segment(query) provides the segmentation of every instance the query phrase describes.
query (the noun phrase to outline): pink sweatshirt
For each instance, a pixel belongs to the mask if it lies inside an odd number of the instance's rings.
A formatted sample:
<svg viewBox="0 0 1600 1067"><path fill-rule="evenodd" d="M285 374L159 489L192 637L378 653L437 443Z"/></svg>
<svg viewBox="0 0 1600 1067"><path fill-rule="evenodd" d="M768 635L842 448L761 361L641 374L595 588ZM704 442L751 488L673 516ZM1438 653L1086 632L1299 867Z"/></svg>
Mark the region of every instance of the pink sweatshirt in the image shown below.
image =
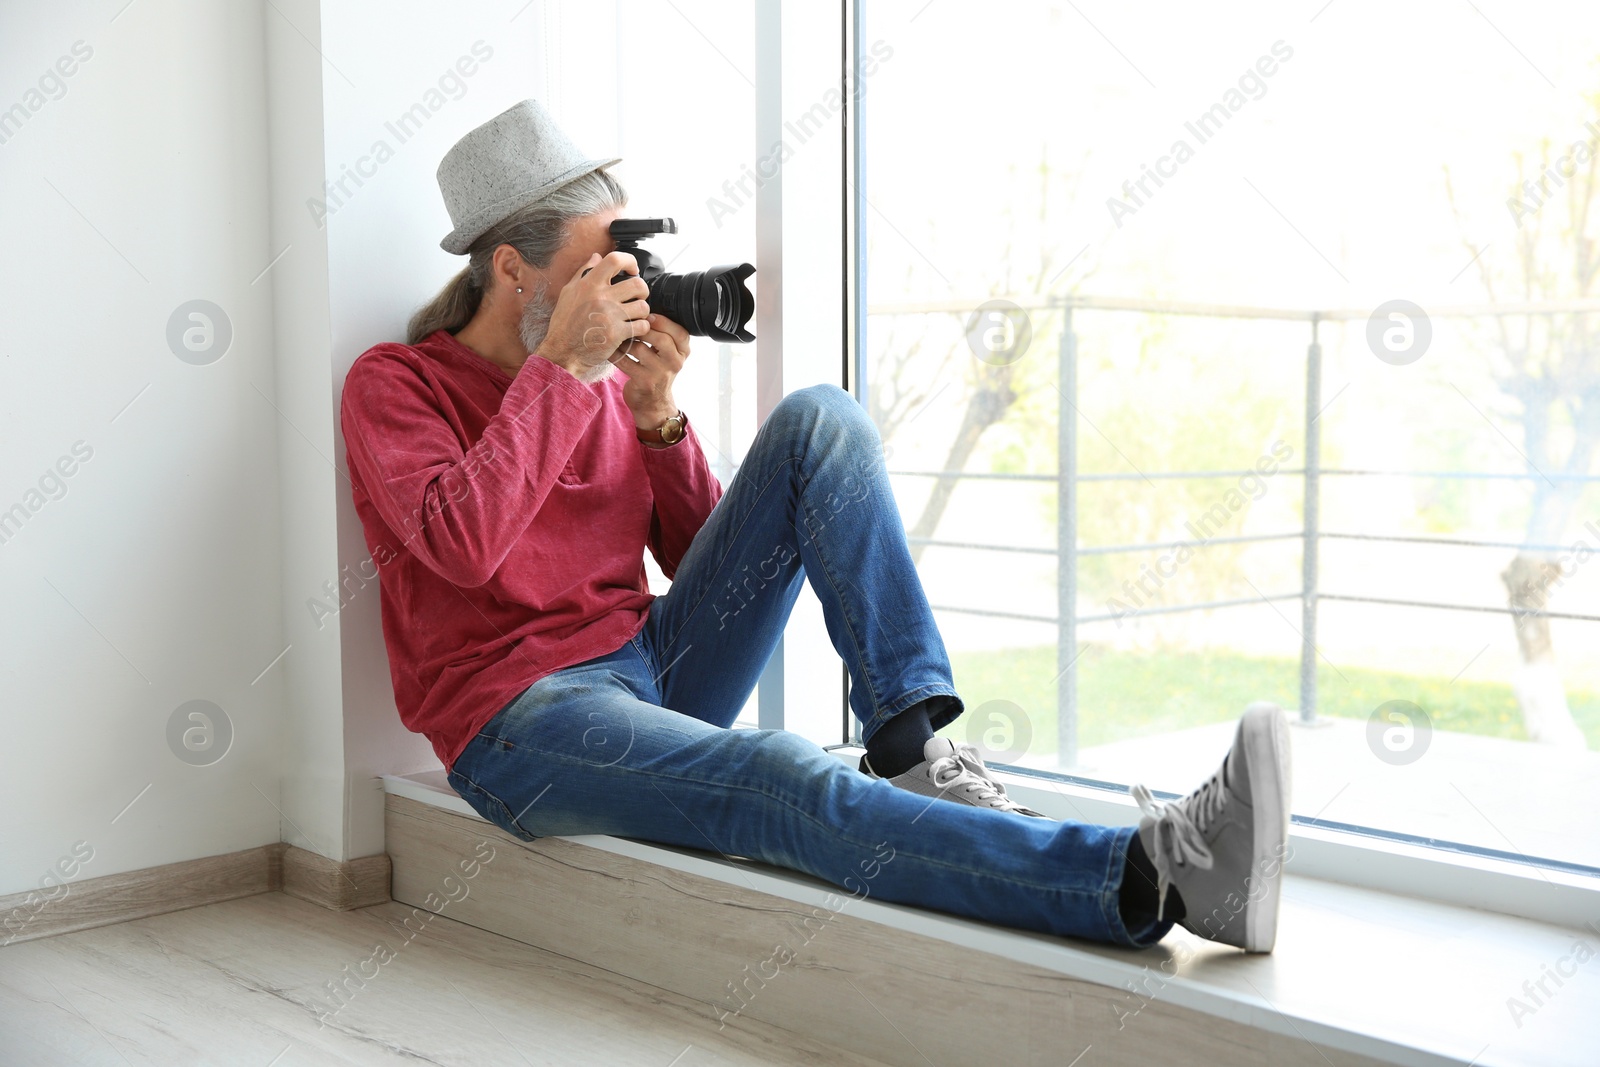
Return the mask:
<svg viewBox="0 0 1600 1067"><path fill-rule="evenodd" d="M531 356L514 379L441 329L415 345L378 343L353 362L342 393L341 414L355 505L380 579L382 624L398 711L405 726L428 737L446 769L486 722L525 688L551 672L618 649L643 627L651 601L642 557L647 546L669 579L722 493L693 428L674 446L653 449L636 439L634 419L622 398L623 374L587 386L541 356Z"/></svg>

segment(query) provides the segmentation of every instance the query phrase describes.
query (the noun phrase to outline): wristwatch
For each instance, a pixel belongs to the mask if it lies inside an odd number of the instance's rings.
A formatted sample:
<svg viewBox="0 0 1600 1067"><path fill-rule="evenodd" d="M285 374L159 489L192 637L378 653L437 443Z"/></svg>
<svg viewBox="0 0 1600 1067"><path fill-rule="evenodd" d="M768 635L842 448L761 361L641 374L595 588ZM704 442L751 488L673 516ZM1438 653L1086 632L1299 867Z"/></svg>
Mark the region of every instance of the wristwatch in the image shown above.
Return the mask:
<svg viewBox="0 0 1600 1067"><path fill-rule="evenodd" d="M682 439L686 432L686 417L681 411L667 419L658 427L650 430L636 429L638 439L648 444L671 445Z"/></svg>

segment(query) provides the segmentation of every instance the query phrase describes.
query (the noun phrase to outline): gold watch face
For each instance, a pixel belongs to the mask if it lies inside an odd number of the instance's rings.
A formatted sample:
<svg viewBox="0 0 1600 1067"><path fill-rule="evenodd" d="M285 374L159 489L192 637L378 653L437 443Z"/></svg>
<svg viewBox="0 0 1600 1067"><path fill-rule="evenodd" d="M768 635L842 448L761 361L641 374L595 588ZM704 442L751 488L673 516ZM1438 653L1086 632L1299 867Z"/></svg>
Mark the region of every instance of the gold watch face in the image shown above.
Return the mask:
<svg viewBox="0 0 1600 1067"><path fill-rule="evenodd" d="M675 416L663 423L660 432L663 442L670 444L675 442L684 436L683 420Z"/></svg>

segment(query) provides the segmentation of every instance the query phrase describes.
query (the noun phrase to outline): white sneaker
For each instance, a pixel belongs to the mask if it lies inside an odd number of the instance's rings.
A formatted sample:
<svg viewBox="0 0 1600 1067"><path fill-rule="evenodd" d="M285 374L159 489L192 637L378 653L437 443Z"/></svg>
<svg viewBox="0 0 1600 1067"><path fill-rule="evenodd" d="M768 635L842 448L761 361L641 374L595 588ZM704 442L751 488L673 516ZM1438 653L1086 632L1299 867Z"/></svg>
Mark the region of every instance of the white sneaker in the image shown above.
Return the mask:
<svg viewBox="0 0 1600 1067"><path fill-rule="evenodd" d="M925 760L899 775L885 779L892 785L921 795L1038 818L1047 817L1007 797L1004 786L993 778L975 746L936 736L924 743ZM866 757L862 756L858 769L871 778L880 778L871 768Z"/></svg>
<svg viewBox="0 0 1600 1067"><path fill-rule="evenodd" d="M1140 841L1158 874L1158 909L1164 909L1168 886L1177 889L1186 911L1181 925L1201 937L1256 952L1270 952L1274 946L1283 863L1288 857L1290 770L1288 728L1279 706L1265 702L1250 705L1240 720L1233 745L1218 771L1191 795L1169 803L1158 801L1141 783L1130 788L1145 816L1139 824Z"/></svg>

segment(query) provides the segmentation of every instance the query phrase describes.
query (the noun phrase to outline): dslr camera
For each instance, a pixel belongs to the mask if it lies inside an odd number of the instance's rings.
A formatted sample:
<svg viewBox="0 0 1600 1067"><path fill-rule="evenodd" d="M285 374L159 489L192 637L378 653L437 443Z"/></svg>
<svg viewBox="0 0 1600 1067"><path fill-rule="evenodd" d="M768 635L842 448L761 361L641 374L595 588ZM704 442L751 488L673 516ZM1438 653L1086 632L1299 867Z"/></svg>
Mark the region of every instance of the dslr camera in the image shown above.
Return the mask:
<svg viewBox="0 0 1600 1067"><path fill-rule="evenodd" d="M746 326L754 310L754 301L745 280L756 271L752 264L720 265L705 270L678 274L668 273L655 253L641 247L640 242L661 234L677 234L677 227L673 218L617 219L608 227L617 249L635 256L640 276L649 286L649 307L682 326L691 335L706 336L719 341L745 343L756 339ZM630 276L624 271L612 279L613 284Z"/></svg>

